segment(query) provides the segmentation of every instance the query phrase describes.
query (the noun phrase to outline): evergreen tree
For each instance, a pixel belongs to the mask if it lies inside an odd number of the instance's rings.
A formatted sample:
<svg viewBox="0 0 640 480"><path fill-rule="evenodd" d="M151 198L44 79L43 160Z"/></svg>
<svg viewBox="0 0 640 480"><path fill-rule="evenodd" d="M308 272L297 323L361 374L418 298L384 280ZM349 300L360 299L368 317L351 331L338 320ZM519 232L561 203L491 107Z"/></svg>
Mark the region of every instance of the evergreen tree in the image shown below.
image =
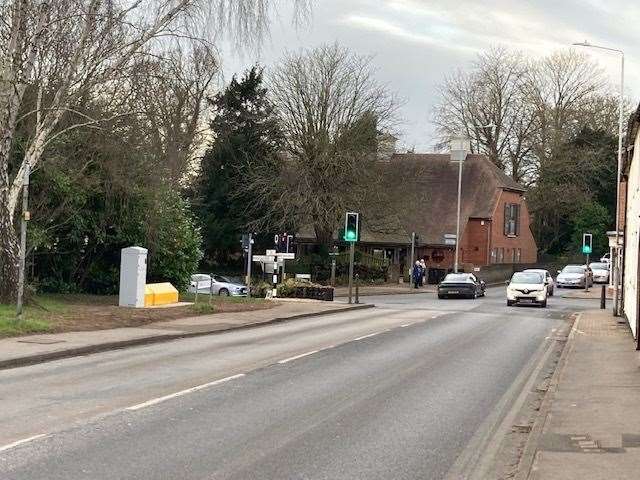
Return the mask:
<svg viewBox="0 0 640 480"><path fill-rule="evenodd" d="M234 76L226 89L209 100L215 115L210 125L211 135L214 139L203 157L200 174L195 186L194 207L201 221L205 252L205 263L210 266L223 264L228 266L234 255L239 258L241 236L249 222L260 213L249 210L251 192L244 188L244 180L251 169L278 168L274 159L281 146L282 138L278 124L273 114L273 109L267 98L267 90L263 85L263 69L255 66L244 73L240 81Z"/></svg>

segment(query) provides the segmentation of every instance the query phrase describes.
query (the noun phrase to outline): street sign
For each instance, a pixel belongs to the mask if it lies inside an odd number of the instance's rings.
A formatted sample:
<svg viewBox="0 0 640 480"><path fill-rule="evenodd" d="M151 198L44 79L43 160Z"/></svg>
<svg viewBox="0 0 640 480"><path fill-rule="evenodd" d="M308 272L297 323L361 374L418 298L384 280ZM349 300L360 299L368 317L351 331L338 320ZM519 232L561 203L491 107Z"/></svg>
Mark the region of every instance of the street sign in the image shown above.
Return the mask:
<svg viewBox="0 0 640 480"><path fill-rule="evenodd" d="M456 239L457 237L457 235L455 234L444 234L444 238L447 239Z"/></svg>
<svg viewBox="0 0 640 480"><path fill-rule="evenodd" d="M276 254L276 250L274 249L270 250L266 250L266 255L275 256Z"/></svg>
<svg viewBox="0 0 640 480"><path fill-rule="evenodd" d="M293 253L278 253L277 256L278 260L283 259L283 260L290 259L288 260L295 259L295 254Z"/></svg>
<svg viewBox="0 0 640 480"><path fill-rule="evenodd" d="M451 245L455 246L456 244L456 240L454 237L453 239L449 238L445 238L444 240L444 244L447 245Z"/></svg>
<svg viewBox="0 0 640 480"><path fill-rule="evenodd" d="M253 257L253 261L256 262L267 263L271 263L275 262L275 256L273 255L254 255Z"/></svg>

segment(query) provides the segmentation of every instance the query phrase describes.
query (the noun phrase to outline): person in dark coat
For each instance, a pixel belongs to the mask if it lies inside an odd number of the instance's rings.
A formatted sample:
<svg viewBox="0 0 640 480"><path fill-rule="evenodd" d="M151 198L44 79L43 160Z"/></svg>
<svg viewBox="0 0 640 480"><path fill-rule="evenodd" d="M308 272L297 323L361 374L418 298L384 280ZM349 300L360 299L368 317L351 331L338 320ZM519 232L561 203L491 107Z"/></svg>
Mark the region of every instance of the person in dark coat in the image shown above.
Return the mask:
<svg viewBox="0 0 640 480"><path fill-rule="evenodd" d="M418 289L422 282L423 270L420 261L416 261L413 267L412 274L412 278L414 286L414 288Z"/></svg>

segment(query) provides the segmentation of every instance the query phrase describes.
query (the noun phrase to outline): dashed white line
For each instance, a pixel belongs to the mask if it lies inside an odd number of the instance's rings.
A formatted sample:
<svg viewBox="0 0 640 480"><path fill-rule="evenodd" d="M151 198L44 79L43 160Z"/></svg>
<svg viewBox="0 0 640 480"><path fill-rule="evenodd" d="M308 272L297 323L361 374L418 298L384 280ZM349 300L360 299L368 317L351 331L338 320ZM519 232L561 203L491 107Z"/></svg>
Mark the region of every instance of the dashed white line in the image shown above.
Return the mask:
<svg viewBox="0 0 640 480"><path fill-rule="evenodd" d="M354 339L353 340L353 341L357 341L375 336L388 331L389 330L382 330L384 331L380 331L376 332L366 335L361 336Z"/></svg>
<svg viewBox="0 0 640 480"><path fill-rule="evenodd" d="M0 447L0 452L3 452L35 440L38 439L48 436L47 434L40 434L38 435L37 435L20 440L14 442Z"/></svg>
<svg viewBox="0 0 640 480"><path fill-rule="evenodd" d="M399 328L405 328L410 326L412 324L403 324L399 326L401 327Z"/></svg>
<svg viewBox="0 0 640 480"><path fill-rule="evenodd" d="M320 350L315 350L291 357L281 360L276 363L280 364L284 364L294 360L308 356L316 353Z"/></svg>
<svg viewBox="0 0 640 480"><path fill-rule="evenodd" d="M126 408L125 410L132 411L138 410L147 407L158 404L167 400L178 397L226 382L245 376L246 374L242 373L220 379L200 385L171 394L160 397Z"/></svg>

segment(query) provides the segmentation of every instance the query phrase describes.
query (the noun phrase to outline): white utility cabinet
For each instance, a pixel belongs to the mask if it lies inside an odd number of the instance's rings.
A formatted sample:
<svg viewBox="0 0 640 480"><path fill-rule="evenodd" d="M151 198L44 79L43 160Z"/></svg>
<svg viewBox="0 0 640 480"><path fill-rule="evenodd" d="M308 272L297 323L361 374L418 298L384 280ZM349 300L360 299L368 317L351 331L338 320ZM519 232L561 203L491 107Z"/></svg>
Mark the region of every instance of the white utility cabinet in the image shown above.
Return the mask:
<svg viewBox="0 0 640 480"><path fill-rule="evenodd" d="M120 281L119 288L119 305L126 307L144 307L145 303L145 291L148 249L134 246L121 249Z"/></svg>

